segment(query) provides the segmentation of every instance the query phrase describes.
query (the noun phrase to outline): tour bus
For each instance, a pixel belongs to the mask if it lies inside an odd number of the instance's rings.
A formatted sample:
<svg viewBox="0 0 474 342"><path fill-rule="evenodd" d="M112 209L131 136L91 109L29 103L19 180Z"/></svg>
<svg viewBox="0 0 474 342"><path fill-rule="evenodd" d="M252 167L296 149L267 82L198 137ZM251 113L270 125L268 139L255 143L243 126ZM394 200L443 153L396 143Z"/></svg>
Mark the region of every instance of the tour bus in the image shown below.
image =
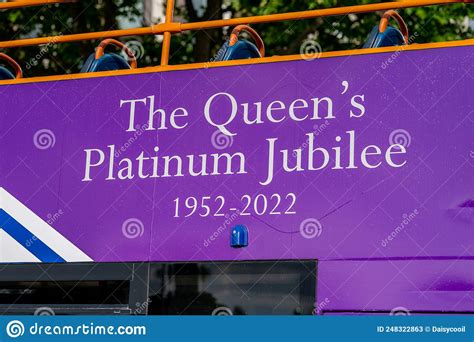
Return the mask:
<svg viewBox="0 0 474 342"><path fill-rule="evenodd" d="M398 9L453 4L458 0L409 0L198 22L177 22L173 17L174 1L167 1L166 22L148 27L1 41L0 100L0 313L20 315L366 315L467 314L474 313L473 178L473 81L474 39L416 44ZM254 25L369 12L383 13L381 19L361 49L320 52L314 42L297 55L265 56L265 36L260 37ZM27 78L22 76L22 61L9 57L11 50L34 45L71 43L95 39L99 47L85 60L81 73ZM232 33L212 62L169 65L170 41L177 33L225 27ZM140 68L133 52L117 39L143 35L163 35L161 65ZM64 1L0 2L0 9L44 4Z"/></svg>

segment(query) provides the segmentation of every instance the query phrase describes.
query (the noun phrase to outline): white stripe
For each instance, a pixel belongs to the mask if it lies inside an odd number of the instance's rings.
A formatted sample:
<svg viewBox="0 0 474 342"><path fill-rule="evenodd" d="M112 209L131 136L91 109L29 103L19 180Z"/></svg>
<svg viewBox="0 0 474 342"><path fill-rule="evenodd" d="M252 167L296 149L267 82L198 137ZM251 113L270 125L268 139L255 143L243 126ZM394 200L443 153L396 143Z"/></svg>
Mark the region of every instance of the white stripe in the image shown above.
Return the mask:
<svg viewBox="0 0 474 342"><path fill-rule="evenodd" d="M0 263L20 263L18 262L27 263L36 263L41 261L19 243L15 240L2 229L0 229Z"/></svg>
<svg viewBox="0 0 474 342"><path fill-rule="evenodd" d="M65 261L72 262L92 261L92 259L83 252L32 211L14 197L3 188L0 188L0 208L2 208L10 215L50 248L63 258Z"/></svg>

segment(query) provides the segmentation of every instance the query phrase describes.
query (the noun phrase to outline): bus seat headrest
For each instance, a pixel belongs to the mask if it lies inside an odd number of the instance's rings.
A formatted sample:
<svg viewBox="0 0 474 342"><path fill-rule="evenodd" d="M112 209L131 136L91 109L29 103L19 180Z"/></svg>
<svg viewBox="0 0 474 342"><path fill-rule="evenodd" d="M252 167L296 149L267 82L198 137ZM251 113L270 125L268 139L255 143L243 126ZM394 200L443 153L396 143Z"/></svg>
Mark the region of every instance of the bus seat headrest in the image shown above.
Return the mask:
<svg viewBox="0 0 474 342"><path fill-rule="evenodd" d="M135 57L132 51L124 44L119 41L112 39L104 39L99 45L96 49L95 53L90 55L86 61L81 69L81 73L105 71L115 70L132 69L137 68L137 62ZM117 54L113 53L105 53L105 47L109 45L114 45L122 49L129 59L130 63L123 57Z"/></svg>
<svg viewBox="0 0 474 342"><path fill-rule="evenodd" d="M373 48L393 46L407 45L409 42L409 38L408 29L406 24L401 16L395 11L389 10L383 14L382 18L379 25L375 26L372 30L362 48ZM398 23L400 30L399 30L392 26L388 25L388 20L391 18L395 18Z"/></svg>
<svg viewBox="0 0 474 342"><path fill-rule="evenodd" d="M265 53L265 49L263 41L256 31L247 25L240 25L234 28L228 41L224 43L220 50L218 52L215 61L224 61L264 57ZM256 44L253 43L244 39L239 39L239 34L243 31L249 32Z"/></svg>

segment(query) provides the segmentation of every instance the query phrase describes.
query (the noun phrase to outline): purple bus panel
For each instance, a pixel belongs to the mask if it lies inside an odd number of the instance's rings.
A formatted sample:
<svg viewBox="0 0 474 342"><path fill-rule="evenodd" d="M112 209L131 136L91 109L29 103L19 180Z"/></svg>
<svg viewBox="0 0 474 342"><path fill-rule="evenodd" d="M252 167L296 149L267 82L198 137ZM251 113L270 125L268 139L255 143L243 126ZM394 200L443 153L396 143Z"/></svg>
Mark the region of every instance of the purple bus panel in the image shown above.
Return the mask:
<svg viewBox="0 0 474 342"><path fill-rule="evenodd" d="M319 262L318 273L317 310L319 314L354 314L361 313L365 314L371 312L377 314L425 314L445 312L450 313L472 313L474 309L474 276L472 260L453 258L440 260L383 260L325 261Z"/></svg>
<svg viewBox="0 0 474 342"><path fill-rule="evenodd" d="M319 259L323 267L328 260L366 259L453 258L470 260L461 265L472 268L473 242L473 123L474 104L472 95L474 46L458 47L178 71L0 86L1 106L0 193L0 262L100 262ZM232 228L241 225L248 229L248 247L232 248L230 244Z"/></svg>
<svg viewBox="0 0 474 342"><path fill-rule="evenodd" d="M0 185L0 263L62 262L161 262L318 259L316 313L323 314L446 313L474 312L473 211L473 103L472 94L474 46L459 47L179 71L1 86Z"/></svg>
<svg viewBox="0 0 474 342"><path fill-rule="evenodd" d="M61 262L147 262L318 259L317 311L322 314L371 312L384 313L398 307L418 312L473 312L473 190L473 46L458 47L178 71L0 86L1 107L0 164L0 263Z"/></svg>

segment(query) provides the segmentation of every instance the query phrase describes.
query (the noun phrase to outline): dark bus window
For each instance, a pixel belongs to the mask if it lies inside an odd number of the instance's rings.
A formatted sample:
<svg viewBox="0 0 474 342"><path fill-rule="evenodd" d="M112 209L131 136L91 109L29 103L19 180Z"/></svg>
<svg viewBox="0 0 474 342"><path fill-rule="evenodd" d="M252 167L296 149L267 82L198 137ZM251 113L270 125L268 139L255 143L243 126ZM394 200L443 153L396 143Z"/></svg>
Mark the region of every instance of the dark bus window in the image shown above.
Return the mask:
<svg viewBox="0 0 474 342"><path fill-rule="evenodd" d="M24 281L22 282L0 282L0 304L65 304L77 305L78 304L96 304L111 305L128 304L129 288L129 281L40 281L28 282Z"/></svg>
<svg viewBox="0 0 474 342"><path fill-rule="evenodd" d="M0 267L0 314L21 315L27 315L36 314L46 307L49 314L62 315L120 315L133 314L142 315L147 313L146 307L136 303L147 303L149 264L145 263L130 264L126 263L63 263L59 264L16 264L4 265Z"/></svg>
<svg viewBox="0 0 474 342"><path fill-rule="evenodd" d="M315 302L316 266L316 261L270 261L266 262L240 262L152 264L150 271L150 302L148 314L155 315L305 315L312 314Z"/></svg>

